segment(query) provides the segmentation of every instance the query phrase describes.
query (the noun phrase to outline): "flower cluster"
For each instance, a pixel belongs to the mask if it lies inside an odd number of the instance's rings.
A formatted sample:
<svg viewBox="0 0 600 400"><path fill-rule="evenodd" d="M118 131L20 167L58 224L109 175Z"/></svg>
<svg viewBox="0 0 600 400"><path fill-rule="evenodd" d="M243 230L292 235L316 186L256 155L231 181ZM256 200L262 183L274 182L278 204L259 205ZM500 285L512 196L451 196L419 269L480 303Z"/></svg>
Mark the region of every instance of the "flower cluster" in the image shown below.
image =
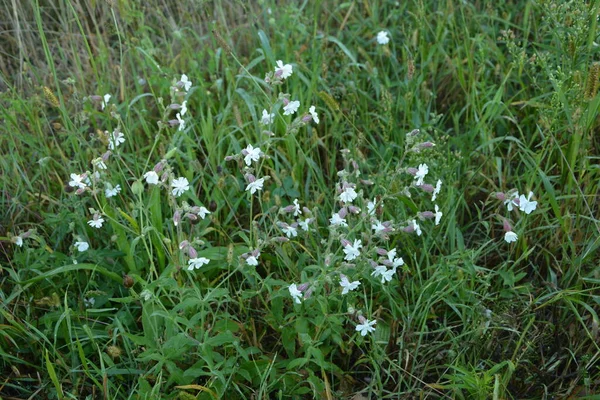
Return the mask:
<svg viewBox="0 0 600 400"><path fill-rule="evenodd" d="M509 212L518 210L528 215L537 209L538 201L531 201L534 194L530 191L527 196L521 194L516 190L512 190L506 193L500 192L495 192L495 198L503 203ZM518 235L514 232L511 224L507 218L503 219L504 240L508 243L516 242L518 239Z"/></svg>

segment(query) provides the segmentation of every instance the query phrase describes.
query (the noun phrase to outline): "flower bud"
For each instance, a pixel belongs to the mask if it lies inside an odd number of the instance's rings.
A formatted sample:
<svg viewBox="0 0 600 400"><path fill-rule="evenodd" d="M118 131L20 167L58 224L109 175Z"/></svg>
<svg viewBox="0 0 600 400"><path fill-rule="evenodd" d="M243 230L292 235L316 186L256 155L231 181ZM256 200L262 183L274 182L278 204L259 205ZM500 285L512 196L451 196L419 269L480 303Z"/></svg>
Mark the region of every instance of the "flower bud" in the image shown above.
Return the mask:
<svg viewBox="0 0 600 400"><path fill-rule="evenodd" d="M342 218L342 219L346 217L348 212L346 207L343 207L338 213L339 217Z"/></svg>
<svg viewBox="0 0 600 400"><path fill-rule="evenodd" d="M434 186L430 184L424 184L416 186L426 192L431 193L433 192L434 188Z"/></svg>
<svg viewBox="0 0 600 400"><path fill-rule="evenodd" d="M428 142L424 142L417 145L418 146L421 148L431 148L435 146L435 144L431 142L427 141Z"/></svg>
<svg viewBox="0 0 600 400"><path fill-rule="evenodd" d="M298 284L297 289L301 292L303 292L308 289L310 285L308 284L310 283L303 283L299 285Z"/></svg>
<svg viewBox="0 0 600 400"><path fill-rule="evenodd" d="M413 167L410 167L406 169L406 172L414 176L416 176L416 175L418 171L418 169Z"/></svg>
<svg viewBox="0 0 600 400"><path fill-rule="evenodd" d="M351 213L356 214L360 213L360 208L355 206L350 205L349 207L348 205L348 211Z"/></svg>
<svg viewBox="0 0 600 400"><path fill-rule="evenodd" d="M347 247L347 246L351 245L351 242L346 239L341 239L341 243L343 247Z"/></svg>
<svg viewBox="0 0 600 400"><path fill-rule="evenodd" d="M133 285L134 287L134 281L132 277L128 275L124 275L123 280L123 286L126 288L131 288Z"/></svg>
<svg viewBox="0 0 600 400"><path fill-rule="evenodd" d="M177 227L181 220L181 212L180 210L176 210L173 217L173 220L175 227L176 225Z"/></svg>
<svg viewBox="0 0 600 400"><path fill-rule="evenodd" d="M381 256L387 256L388 252L388 251L382 248L376 248L376 253Z"/></svg>
<svg viewBox="0 0 600 400"><path fill-rule="evenodd" d="M419 213L420 218L423 219L430 219L435 217L435 214L432 212L430 211L427 211Z"/></svg>
<svg viewBox="0 0 600 400"><path fill-rule="evenodd" d="M503 222L503 228L505 232L507 232L512 231L512 227L508 220L504 219Z"/></svg>
<svg viewBox="0 0 600 400"><path fill-rule="evenodd" d="M191 258L197 258L198 256L198 254L195 248L190 245L187 249L188 256Z"/></svg>

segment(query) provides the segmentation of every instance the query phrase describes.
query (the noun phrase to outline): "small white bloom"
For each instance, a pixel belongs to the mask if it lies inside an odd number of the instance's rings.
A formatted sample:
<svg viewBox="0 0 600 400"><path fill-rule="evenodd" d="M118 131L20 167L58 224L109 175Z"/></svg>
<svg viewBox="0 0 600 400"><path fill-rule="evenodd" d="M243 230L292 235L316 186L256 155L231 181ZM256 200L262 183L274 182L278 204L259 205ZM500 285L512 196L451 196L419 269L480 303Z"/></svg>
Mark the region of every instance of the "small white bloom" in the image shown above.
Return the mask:
<svg viewBox="0 0 600 400"><path fill-rule="evenodd" d="M432 201L435 201L437 197L437 196L440 192L441 189L442 181L438 179L436 186L432 194Z"/></svg>
<svg viewBox="0 0 600 400"><path fill-rule="evenodd" d="M105 163L101 157L93 160L92 159L92 164L98 169L102 170L106 170L107 168L106 164Z"/></svg>
<svg viewBox="0 0 600 400"><path fill-rule="evenodd" d="M140 294L140 297L144 299L146 301L150 300L152 298L152 294L148 289L144 289Z"/></svg>
<svg viewBox="0 0 600 400"><path fill-rule="evenodd" d="M301 304L302 292L297 288L296 284L291 284L288 288L290 294L297 304Z"/></svg>
<svg viewBox="0 0 600 400"><path fill-rule="evenodd" d="M359 281L350 282L346 276L345 275L341 275L340 285L343 289L341 294L344 295L348 293L349 291L353 291L362 283Z"/></svg>
<svg viewBox="0 0 600 400"><path fill-rule="evenodd" d="M284 65L282 61L278 60L276 63L275 73L283 79L287 79L288 77L292 75L293 69L292 65L290 64L286 64Z"/></svg>
<svg viewBox="0 0 600 400"><path fill-rule="evenodd" d="M178 131L183 131L185 128L185 120L182 119L180 113L178 113L177 112L176 117L179 123Z"/></svg>
<svg viewBox="0 0 600 400"><path fill-rule="evenodd" d="M246 260L246 263L251 266L257 266L258 264L258 257L260 256L260 252L257 252L256 256L251 254Z"/></svg>
<svg viewBox="0 0 600 400"><path fill-rule="evenodd" d="M341 218L339 214L338 213L334 213L330 219L330 224L334 226L339 225L344 226L342 227L347 227L348 225L345 218Z"/></svg>
<svg viewBox="0 0 600 400"><path fill-rule="evenodd" d="M291 115L295 113L298 109L300 105L300 102L296 100L297 101L291 101L283 108L284 110L284 115Z"/></svg>
<svg viewBox="0 0 600 400"><path fill-rule="evenodd" d="M13 238L13 242L19 247L22 247L23 245L23 238L21 236L17 236Z"/></svg>
<svg viewBox="0 0 600 400"><path fill-rule="evenodd" d="M420 164L416 173L415 177L416 181L415 185L418 186L423 184L425 176L428 174L428 166L425 164Z"/></svg>
<svg viewBox="0 0 600 400"><path fill-rule="evenodd" d="M387 272L387 267L384 265L377 265L371 274L371 276L375 277L382 276Z"/></svg>
<svg viewBox="0 0 600 400"><path fill-rule="evenodd" d="M385 45L389 43L390 40L388 36L388 32L384 31L380 31L377 35L377 43L381 45Z"/></svg>
<svg viewBox="0 0 600 400"><path fill-rule="evenodd" d="M404 261L403 261L402 257L395 257L397 252L396 248L389 251L387 255L388 259L392 264L393 268L395 269L400 266L404 265Z"/></svg>
<svg viewBox="0 0 600 400"><path fill-rule="evenodd" d="M80 253L88 250L89 248L89 243L87 242L76 241L74 245Z"/></svg>
<svg viewBox="0 0 600 400"><path fill-rule="evenodd" d="M148 172L147 171L144 175L144 179L145 178L147 183L149 184L156 185L159 183L159 177L157 173L153 170Z"/></svg>
<svg viewBox="0 0 600 400"><path fill-rule="evenodd" d="M276 114L272 113L271 114L265 109L263 109L262 113L261 124L266 125L273 123L275 115Z"/></svg>
<svg viewBox="0 0 600 400"><path fill-rule="evenodd" d="M309 230L309 225L312 220L311 218L307 218L304 220L298 220L298 224L302 230L306 231L307 233Z"/></svg>
<svg viewBox="0 0 600 400"><path fill-rule="evenodd" d="M171 185L173 189L172 192L173 196L179 197L182 194L186 191L190 189L189 185L189 181L184 177L179 177L172 182Z"/></svg>
<svg viewBox="0 0 600 400"><path fill-rule="evenodd" d="M320 120L317 113L316 114L316 110L315 106L311 106L309 109L309 112L314 122L317 124L321 121Z"/></svg>
<svg viewBox="0 0 600 400"><path fill-rule="evenodd" d="M374 234L378 234L386 229L386 228L379 220L375 220L371 227L374 231Z"/></svg>
<svg viewBox="0 0 600 400"><path fill-rule="evenodd" d="M435 225L439 225L439 223L443 214L439 209L438 205L436 203L435 208Z"/></svg>
<svg viewBox="0 0 600 400"><path fill-rule="evenodd" d="M518 237L518 235L512 231L508 231L505 233L504 240L508 243L509 243L517 241Z"/></svg>
<svg viewBox="0 0 600 400"><path fill-rule="evenodd" d="M95 303L95 298L85 298L84 301L84 306L87 308L93 307Z"/></svg>
<svg viewBox="0 0 600 400"><path fill-rule="evenodd" d="M282 227L282 231L285 233L288 238L295 237L297 236L297 230L294 226L288 225L287 224Z"/></svg>
<svg viewBox="0 0 600 400"><path fill-rule="evenodd" d="M250 182L247 186L245 190L250 192L250 194L254 194L256 191L264 189L263 188L264 182L264 178L260 178L253 181L255 182Z"/></svg>
<svg viewBox="0 0 600 400"><path fill-rule="evenodd" d="M203 219L205 218L207 214L211 214L211 213L208 209L203 206L202 205L197 213L198 217L199 215L201 219Z"/></svg>
<svg viewBox="0 0 600 400"><path fill-rule="evenodd" d="M204 265L209 263L211 261L207 258L203 257L196 257L198 258L193 258L188 260L188 270L190 271L201 268Z"/></svg>
<svg viewBox="0 0 600 400"><path fill-rule="evenodd" d="M519 200L519 209L527 214L529 214L537 208L537 201L531 201L532 195L533 197L533 192L530 191L527 197L527 199L524 195L520 195Z"/></svg>
<svg viewBox="0 0 600 400"><path fill-rule="evenodd" d="M368 216L369 215L374 215L375 213L376 199L372 199L374 200L368 202L367 207Z"/></svg>
<svg viewBox="0 0 600 400"><path fill-rule="evenodd" d="M125 138L123 133L117 130L115 130L110 134L108 148L111 150L113 150L121 144L125 142Z"/></svg>
<svg viewBox="0 0 600 400"><path fill-rule="evenodd" d="M109 101L111 97L111 95L109 94L105 94L103 97L103 99L101 105L101 109L104 110L106 106L107 106Z"/></svg>
<svg viewBox="0 0 600 400"><path fill-rule="evenodd" d="M192 83L187 76L188 75L183 74L181 77L180 82L182 82L184 86L184 88L186 92L189 91L192 85Z"/></svg>
<svg viewBox="0 0 600 400"><path fill-rule="evenodd" d="M376 320L370 321L367 319L362 323L357 325L356 328L356 332L360 332L361 336L365 336L369 333L375 331L374 325L375 325L377 321Z"/></svg>
<svg viewBox="0 0 600 400"><path fill-rule="evenodd" d="M70 174L71 181L69 182L69 186L73 187L77 187L81 189L83 189L87 187L86 183L84 183L83 179L84 179L83 175L75 174L71 173L73 174Z"/></svg>
<svg viewBox="0 0 600 400"><path fill-rule="evenodd" d="M504 200L504 204L507 206L507 210L510 211L512 211L514 207L515 206L519 206L517 199L519 199L519 194L518 192L514 192L511 197Z"/></svg>
<svg viewBox="0 0 600 400"><path fill-rule="evenodd" d="M293 214L295 217L302 213L302 212L299 205L298 199L294 199L293 203L294 207L294 214Z"/></svg>
<svg viewBox="0 0 600 400"><path fill-rule="evenodd" d="M109 183L107 183L107 187L105 190L105 196L108 198L115 196L119 193L120 193L121 189L120 185L118 184L114 187Z"/></svg>
<svg viewBox="0 0 600 400"><path fill-rule="evenodd" d="M416 232L418 236L421 236L422 232L420 227L416 220L412 220L413 227Z"/></svg>
<svg viewBox="0 0 600 400"><path fill-rule="evenodd" d="M182 118L187 112L187 101L183 101L182 106L181 104L180 114Z"/></svg>
<svg viewBox="0 0 600 400"><path fill-rule="evenodd" d="M396 272L396 268L392 268L388 270L387 270L381 274L381 283L390 282L393 278Z"/></svg>
<svg viewBox="0 0 600 400"><path fill-rule="evenodd" d="M259 147L255 148L250 144L249 144L245 150L247 154L244 158L244 160L247 166L250 166L252 161L258 162L257 161L259 160L262 153L261 149Z"/></svg>
<svg viewBox="0 0 600 400"><path fill-rule="evenodd" d="M353 187L347 186L344 190L339 196L339 200L345 203L350 203L355 199L356 199L358 195Z"/></svg>
<svg viewBox="0 0 600 400"><path fill-rule="evenodd" d="M345 255L344 259L348 261L351 261L357 258L360 254L360 248L362 248L362 244L360 239L355 239L353 245L348 244L344 247L343 252L347 255Z"/></svg>
<svg viewBox="0 0 600 400"><path fill-rule="evenodd" d="M87 223L92 227L96 228L100 228L103 226L104 220L103 218L98 216L99 215L95 215L93 219L88 221Z"/></svg>

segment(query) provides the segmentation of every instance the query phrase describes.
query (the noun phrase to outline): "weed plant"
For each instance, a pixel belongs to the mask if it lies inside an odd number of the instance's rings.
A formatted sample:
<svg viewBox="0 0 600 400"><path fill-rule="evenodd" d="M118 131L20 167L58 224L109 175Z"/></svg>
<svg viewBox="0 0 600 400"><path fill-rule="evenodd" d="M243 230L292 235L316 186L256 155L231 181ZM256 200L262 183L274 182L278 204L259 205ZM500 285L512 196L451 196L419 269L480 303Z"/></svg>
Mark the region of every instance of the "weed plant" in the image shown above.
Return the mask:
<svg viewBox="0 0 600 400"><path fill-rule="evenodd" d="M420 1L236 1L0 0L0 169L0 397L5 398L94 399L377 399L422 398L490 399L591 398L600 388L598 332L600 302L599 97L598 2L548 0L452 2Z"/></svg>

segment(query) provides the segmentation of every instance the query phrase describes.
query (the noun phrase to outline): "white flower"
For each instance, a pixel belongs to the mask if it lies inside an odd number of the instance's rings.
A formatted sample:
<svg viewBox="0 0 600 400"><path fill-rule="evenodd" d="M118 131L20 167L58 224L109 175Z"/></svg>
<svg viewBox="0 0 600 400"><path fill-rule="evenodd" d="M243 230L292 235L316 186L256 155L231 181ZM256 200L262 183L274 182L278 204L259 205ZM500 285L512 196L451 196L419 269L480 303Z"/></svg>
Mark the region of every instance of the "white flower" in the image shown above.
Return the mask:
<svg viewBox="0 0 600 400"><path fill-rule="evenodd" d="M300 105L300 102L296 100L297 101L291 101L283 108L284 110L284 115L291 115L295 113L298 109Z"/></svg>
<svg viewBox="0 0 600 400"><path fill-rule="evenodd" d="M309 112L314 122L317 124L321 121L320 120L317 113L316 114L316 110L315 106L311 106L309 109Z"/></svg>
<svg viewBox="0 0 600 400"><path fill-rule="evenodd" d="M375 213L376 200L374 198L373 200L368 202L367 207L368 216L369 215L374 215Z"/></svg>
<svg viewBox="0 0 600 400"><path fill-rule="evenodd" d="M100 228L103 226L104 220L103 218L98 216L99 215L95 215L93 219L88 221L87 223L92 227L96 228Z"/></svg>
<svg viewBox="0 0 600 400"><path fill-rule="evenodd" d="M356 199L358 195L353 187L347 186L344 190L339 196L339 200L345 203L350 203L355 199Z"/></svg>
<svg viewBox="0 0 600 400"><path fill-rule="evenodd" d="M361 323L356 326L356 332L360 332L361 336L365 336L368 334L366 333L374 332L375 330L374 325L375 325L377 321L376 320L370 321L368 319L364 319L364 322Z"/></svg>
<svg viewBox="0 0 600 400"><path fill-rule="evenodd" d="M95 303L95 298L85 298L84 301L84 306L87 308L93 307ZM74 262L75 264L77 263L75 262ZM74 261L76 261L75 259Z"/></svg>
<svg viewBox="0 0 600 400"><path fill-rule="evenodd" d="M252 161L258 162L257 161L259 160L262 153L261 149L259 147L255 148L250 144L249 144L245 150L246 154L244 158L244 160L247 166L250 166Z"/></svg>
<svg viewBox="0 0 600 400"><path fill-rule="evenodd" d="M148 184L157 185L159 181L159 177L157 173L153 170L148 172L147 171L144 175L144 179L145 177L146 181Z"/></svg>
<svg viewBox="0 0 600 400"><path fill-rule="evenodd" d="M374 231L374 234L377 234L385 230L386 228L379 220L375 220L371 227Z"/></svg>
<svg viewBox="0 0 600 400"><path fill-rule="evenodd" d="M71 181L69 182L69 186L73 187L77 187L81 189L83 189L87 187L83 180L84 178L83 174L81 175L71 173L73 174L70 174Z"/></svg>
<svg viewBox="0 0 600 400"><path fill-rule="evenodd" d="M265 109L263 109L262 113L261 124L266 125L273 123L275 115L274 113L269 114L269 112Z"/></svg>
<svg viewBox="0 0 600 400"><path fill-rule="evenodd" d="M330 224L334 226L336 225L340 225L346 227L348 226L345 218L341 218L339 214L338 213L334 213L330 219Z"/></svg>
<svg viewBox="0 0 600 400"><path fill-rule="evenodd" d="M93 160L92 159L92 164L98 169L102 170L106 170L107 168L106 164L105 163L101 157Z"/></svg>
<svg viewBox="0 0 600 400"><path fill-rule="evenodd" d="M439 223L443 214L439 209L438 205L436 203L435 208L435 225L439 225Z"/></svg>
<svg viewBox="0 0 600 400"><path fill-rule="evenodd" d="M211 212L203 206L202 205L197 213L197 215L202 219L204 219L205 218L207 214L211 214Z"/></svg>
<svg viewBox="0 0 600 400"><path fill-rule="evenodd" d="M177 112L176 117L179 123L178 131L183 131L185 128L185 120L182 119L180 113L178 113Z"/></svg>
<svg viewBox="0 0 600 400"><path fill-rule="evenodd" d="M88 250L89 248L89 243L87 242L76 241L74 245L80 253Z"/></svg>
<svg viewBox="0 0 600 400"><path fill-rule="evenodd" d="M432 194L432 201L434 201L436 200L437 196L440 192L442 183L442 181L438 179L436 186Z"/></svg>
<svg viewBox="0 0 600 400"><path fill-rule="evenodd" d="M508 243L509 243L517 241L518 237L518 235L512 231L508 231L505 233L504 240Z"/></svg>
<svg viewBox="0 0 600 400"><path fill-rule="evenodd" d="M371 274L371 276L375 277L382 276L387 272L387 267L384 265L377 265ZM383 279L382 282L383 284Z"/></svg>
<svg viewBox="0 0 600 400"><path fill-rule="evenodd" d="M121 144L125 142L125 138L123 133L117 130L115 130L110 134L108 148L111 150L113 150Z"/></svg>
<svg viewBox="0 0 600 400"><path fill-rule="evenodd" d="M140 294L140 298L141 297L146 301L150 300L152 298L152 294L148 289L144 289Z"/></svg>
<svg viewBox="0 0 600 400"><path fill-rule="evenodd" d="M292 65L288 64L284 65L282 61L279 59L276 63L277 67L275 69L275 74L279 76L283 79L287 79L288 77L292 75L293 70Z"/></svg>
<svg viewBox="0 0 600 400"><path fill-rule="evenodd" d="M109 94L105 94L103 97L103 99L101 105L101 109L104 110L106 106L107 106L109 101L111 97L111 95Z"/></svg>
<svg viewBox="0 0 600 400"><path fill-rule="evenodd" d="M288 288L290 294L297 304L301 304L302 292L297 288L296 284L291 284Z"/></svg>
<svg viewBox="0 0 600 400"><path fill-rule="evenodd" d="M350 282L346 276L345 275L341 275L340 285L343 289L342 291L342 295L346 294L350 291L354 291L361 283L358 281Z"/></svg>
<svg viewBox="0 0 600 400"><path fill-rule="evenodd" d="M201 268L204 265L209 263L211 261L207 258L203 257L199 257L197 258L193 258L188 260L188 268L186 268L190 271Z"/></svg>
<svg viewBox="0 0 600 400"><path fill-rule="evenodd" d="M299 216L297 215L302 214L302 212L299 205L298 199L294 199L293 203L294 205L294 216Z"/></svg>
<svg viewBox="0 0 600 400"><path fill-rule="evenodd" d="M249 183L246 188L245 190L250 192L250 194L254 194L257 190L263 190L264 178L259 178L254 181Z"/></svg>
<svg viewBox="0 0 600 400"><path fill-rule="evenodd" d="M298 220L298 224L302 230L309 232L309 224L312 220L311 218L307 218L304 220Z"/></svg>
<svg viewBox="0 0 600 400"><path fill-rule="evenodd" d="M420 164L417 171L415 175L416 182L415 185L418 186L423 184L425 176L427 175L428 171L428 166L425 164Z"/></svg>
<svg viewBox="0 0 600 400"><path fill-rule="evenodd" d="M512 206L519 206L518 202L519 194L518 192L514 192L511 197L504 200L504 203L507 207L508 211L512 211L514 207Z"/></svg>
<svg viewBox="0 0 600 400"><path fill-rule="evenodd" d="M387 255L388 259L392 264L393 268L395 269L400 266L404 265L404 260L400 257L395 257L398 250L394 249L393 249L389 251Z"/></svg>
<svg viewBox="0 0 600 400"><path fill-rule="evenodd" d="M520 210L526 212L524 213L529 214L537 208L537 201L531 201L531 197L533 196L533 192L530 191L527 197L527 199L524 195L520 195L519 200L519 206Z"/></svg>
<svg viewBox="0 0 600 400"><path fill-rule="evenodd" d="M258 257L260 256L260 252L256 252L258 253L255 255L251 254L246 260L246 263L251 266L257 266L258 264Z"/></svg>
<svg viewBox="0 0 600 400"><path fill-rule="evenodd" d="M396 268L392 268L388 270L387 270L381 274L381 283L390 282L393 278L396 272Z"/></svg>
<svg viewBox="0 0 600 400"><path fill-rule="evenodd" d="M180 115L183 117L187 112L187 101L183 101L182 106L181 104Z"/></svg>
<svg viewBox="0 0 600 400"><path fill-rule="evenodd" d="M282 225L282 230L286 235L289 238L298 236L297 235L297 229L293 226L286 224L283 227Z"/></svg>
<svg viewBox="0 0 600 400"><path fill-rule="evenodd" d="M420 235L421 237L422 232L420 227L416 220L412 220L412 224L414 229L419 237Z"/></svg>
<svg viewBox="0 0 600 400"><path fill-rule="evenodd" d="M181 77L180 82L183 83L184 88L186 92L191 88L192 84L192 83L187 76L188 75L183 74Z"/></svg>
<svg viewBox="0 0 600 400"><path fill-rule="evenodd" d="M390 40L388 36L388 32L384 31L380 31L377 35L377 39L376 39L378 44L383 45L388 44Z"/></svg>
<svg viewBox="0 0 600 400"><path fill-rule="evenodd" d="M344 247L343 252L347 255L345 255L344 259L348 261L351 261L357 258L360 254L360 248L362 248L362 244L360 239L355 239L353 245L348 244Z"/></svg>
<svg viewBox="0 0 600 400"><path fill-rule="evenodd" d="M115 196L119 193L120 193L121 189L120 185L118 184L114 187L109 183L107 183L107 187L108 186L105 190L105 196L108 198Z"/></svg>
<svg viewBox="0 0 600 400"><path fill-rule="evenodd" d="M13 238L14 243L19 247L22 247L23 245L23 238L21 236L17 236Z"/></svg>
<svg viewBox="0 0 600 400"><path fill-rule="evenodd" d="M172 192L173 196L179 197L182 194L186 191L190 189L189 185L189 181L184 177L179 177L172 182L171 185L173 189Z"/></svg>

